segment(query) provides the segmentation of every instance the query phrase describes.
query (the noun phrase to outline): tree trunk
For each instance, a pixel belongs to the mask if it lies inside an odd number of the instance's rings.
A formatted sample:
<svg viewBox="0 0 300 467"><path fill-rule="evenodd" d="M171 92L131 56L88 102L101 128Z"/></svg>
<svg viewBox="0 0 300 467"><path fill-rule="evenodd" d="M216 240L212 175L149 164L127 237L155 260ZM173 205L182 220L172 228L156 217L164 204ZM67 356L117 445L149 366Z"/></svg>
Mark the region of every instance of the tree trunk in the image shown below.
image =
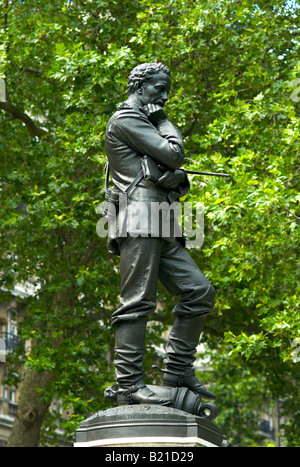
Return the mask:
<svg viewBox="0 0 300 467"><path fill-rule="evenodd" d="M27 369L22 383L20 400L16 417L8 443L8 447L39 447L40 432L44 417L49 405L44 403L41 399L42 392L36 390L36 388L45 389L52 379L52 373L48 372L38 373Z"/></svg>
<svg viewBox="0 0 300 467"><path fill-rule="evenodd" d="M52 381L54 376L52 371L36 372L26 368L24 378L21 387L21 393L16 417L8 443L8 447L39 447L40 433L45 414L51 403L46 404L41 398L42 393L49 385ZM53 298L53 310L57 311L59 306L66 306L70 304L71 289L63 288L55 294ZM61 340L61 336L53 339L52 344L53 348L58 346Z"/></svg>

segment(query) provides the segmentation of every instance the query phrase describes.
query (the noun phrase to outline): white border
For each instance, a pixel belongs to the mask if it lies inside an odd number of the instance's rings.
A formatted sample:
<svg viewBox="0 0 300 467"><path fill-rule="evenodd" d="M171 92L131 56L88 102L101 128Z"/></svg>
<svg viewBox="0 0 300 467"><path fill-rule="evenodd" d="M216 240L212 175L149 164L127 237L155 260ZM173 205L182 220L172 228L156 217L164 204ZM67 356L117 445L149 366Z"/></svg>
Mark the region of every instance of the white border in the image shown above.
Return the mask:
<svg viewBox="0 0 300 467"><path fill-rule="evenodd" d="M158 447L164 447L165 445L174 444L174 446L189 446L191 447L197 445L208 447L218 447L218 446L210 442L200 438L194 437L184 437L180 438L172 437L137 437L133 438L115 438L104 440L97 440L84 442L80 442L74 443L74 447L109 447L111 446L116 447L128 444L132 447L147 447L147 445L154 447L156 442Z"/></svg>

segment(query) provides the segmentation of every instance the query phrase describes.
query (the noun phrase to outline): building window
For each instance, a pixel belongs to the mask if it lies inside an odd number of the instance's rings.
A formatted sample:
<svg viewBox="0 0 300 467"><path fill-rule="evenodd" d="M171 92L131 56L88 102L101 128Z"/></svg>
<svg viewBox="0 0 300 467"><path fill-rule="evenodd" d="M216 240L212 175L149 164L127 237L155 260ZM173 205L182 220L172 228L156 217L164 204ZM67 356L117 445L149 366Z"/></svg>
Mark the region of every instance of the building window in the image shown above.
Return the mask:
<svg viewBox="0 0 300 467"><path fill-rule="evenodd" d="M16 310L11 310L7 312L7 319L6 330L0 332L1 348L2 352L11 352L17 347L18 347L22 344L18 336L18 331L16 317ZM4 362L5 360L5 353L4 354Z"/></svg>
<svg viewBox="0 0 300 467"><path fill-rule="evenodd" d="M15 403L16 401L16 391L13 389L9 389L11 388L4 387L3 395L3 399L10 402Z"/></svg>

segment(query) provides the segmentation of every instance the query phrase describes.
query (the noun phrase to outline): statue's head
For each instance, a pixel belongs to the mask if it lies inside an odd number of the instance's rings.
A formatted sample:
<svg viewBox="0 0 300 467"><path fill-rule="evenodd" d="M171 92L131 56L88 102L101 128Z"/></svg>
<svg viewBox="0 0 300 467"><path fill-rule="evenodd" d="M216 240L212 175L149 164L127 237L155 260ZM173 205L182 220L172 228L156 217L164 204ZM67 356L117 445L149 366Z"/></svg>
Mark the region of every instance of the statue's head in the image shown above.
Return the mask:
<svg viewBox="0 0 300 467"><path fill-rule="evenodd" d="M154 75L160 73L160 74L164 73L171 79L171 73L168 67L160 63L146 63L137 66L132 70L130 74L128 80L127 89L129 95L134 93L140 89L141 89L143 85L153 78Z"/></svg>

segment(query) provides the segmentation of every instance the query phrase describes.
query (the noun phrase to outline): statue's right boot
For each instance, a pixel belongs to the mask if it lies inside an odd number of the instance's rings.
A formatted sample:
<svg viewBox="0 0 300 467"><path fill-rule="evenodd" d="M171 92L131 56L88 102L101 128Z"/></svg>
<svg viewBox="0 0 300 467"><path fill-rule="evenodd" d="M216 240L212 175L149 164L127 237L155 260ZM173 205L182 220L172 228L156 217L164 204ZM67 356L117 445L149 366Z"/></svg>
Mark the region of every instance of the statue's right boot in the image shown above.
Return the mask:
<svg viewBox="0 0 300 467"><path fill-rule="evenodd" d="M192 391L201 398L213 400L217 397L210 391L196 378L193 364L195 360L195 356L201 333L205 323L207 315L192 317L187 317L177 316L170 334L166 348L167 357L165 361L166 363L166 369L161 371L164 371L163 382L164 386L171 387L185 387Z"/></svg>
<svg viewBox="0 0 300 467"><path fill-rule="evenodd" d="M116 326L115 343L115 357L114 361L117 387L117 401L119 405L146 404L154 404L166 406L171 406L171 400L159 396L149 389L145 384L143 380L143 364L145 348L145 340L147 316L136 320L123 321Z"/></svg>

